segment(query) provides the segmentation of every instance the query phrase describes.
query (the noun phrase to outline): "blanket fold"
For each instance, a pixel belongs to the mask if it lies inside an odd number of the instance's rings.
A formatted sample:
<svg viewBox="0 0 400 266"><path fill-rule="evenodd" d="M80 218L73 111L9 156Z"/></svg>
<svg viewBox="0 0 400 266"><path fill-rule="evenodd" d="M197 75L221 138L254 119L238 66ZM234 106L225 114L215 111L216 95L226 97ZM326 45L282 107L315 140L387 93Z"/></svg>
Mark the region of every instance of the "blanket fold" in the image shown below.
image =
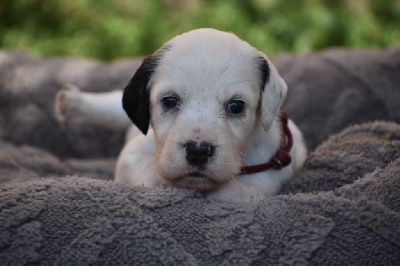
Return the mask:
<svg viewBox="0 0 400 266"><path fill-rule="evenodd" d="M295 178L296 187L303 181L306 188L318 167L312 163L316 153L321 161L330 161L332 146L340 147L337 152L369 155L359 147L369 147L370 157L377 153L379 168L354 168L347 183L326 183L313 193L298 192L291 194L271 197L258 204L239 204L215 202L195 197L192 191L161 187L153 189L141 187L133 187L108 181L90 179L82 177L50 178L20 183L9 183L0 187L0 230L1 234L0 251L0 260L10 262L67 264L71 262L87 264L181 264L185 265L234 264L328 264L333 261L339 264L385 264L400 260L400 205L398 194L400 187L400 160L397 153L400 149L399 126L392 123L379 122L352 127L329 139L312 154L301 173ZM337 161L337 168L350 169L357 159ZM339 171L332 167L327 171L326 164L319 164L328 176ZM386 133L385 138L378 137L382 132Z"/></svg>

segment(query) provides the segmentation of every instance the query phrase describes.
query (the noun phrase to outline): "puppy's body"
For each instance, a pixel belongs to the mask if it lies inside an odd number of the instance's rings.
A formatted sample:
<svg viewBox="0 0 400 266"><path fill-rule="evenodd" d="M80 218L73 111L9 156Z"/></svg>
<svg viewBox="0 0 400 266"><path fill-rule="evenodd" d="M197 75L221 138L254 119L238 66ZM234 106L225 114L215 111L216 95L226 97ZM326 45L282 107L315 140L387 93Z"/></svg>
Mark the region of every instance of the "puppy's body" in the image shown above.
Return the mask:
<svg viewBox="0 0 400 266"><path fill-rule="evenodd" d="M241 167L268 162L280 148L283 136L281 123L278 112L287 91L286 85L270 61L261 53L234 35L210 29L200 29L176 37L154 54L145 60L125 89L123 96L123 107L138 129L130 132L131 136L119 157L114 180L135 185L153 187L165 183L176 187L194 189L205 192L207 197L223 200L258 201L265 195L272 195L278 192L283 182L287 181L305 160L306 152L301 133L290 120L288 125L293 137L293 147L290 152L292 163L279 170L272 169L248 175L240 175ZM86 107L82 107L84 113L89 113ZM88 106L85 102L79 106Z"/></svg>

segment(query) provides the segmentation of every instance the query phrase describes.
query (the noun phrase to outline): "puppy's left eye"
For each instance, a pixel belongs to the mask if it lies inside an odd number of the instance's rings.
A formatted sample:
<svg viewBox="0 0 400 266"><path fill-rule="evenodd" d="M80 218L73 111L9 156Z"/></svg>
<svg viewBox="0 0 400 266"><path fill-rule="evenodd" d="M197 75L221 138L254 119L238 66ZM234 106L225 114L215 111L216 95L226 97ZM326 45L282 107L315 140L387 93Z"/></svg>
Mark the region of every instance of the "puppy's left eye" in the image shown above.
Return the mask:
<svg viewBox="0 0 400 266"><path fill-rule="evenodd" d="M238 114L243 112L245 105L245 103L243 101L239 100L235 100L227 104L226 109L227 112L233 114Z"/></svg>
<svg viewBox="0 0 400 266"><path fill-rule="evenodd" d="M164 107L168 109L171 109L177 107L179 104L179 102L177 98L173 97L165 97L161 99L161 101Z"/></svg>

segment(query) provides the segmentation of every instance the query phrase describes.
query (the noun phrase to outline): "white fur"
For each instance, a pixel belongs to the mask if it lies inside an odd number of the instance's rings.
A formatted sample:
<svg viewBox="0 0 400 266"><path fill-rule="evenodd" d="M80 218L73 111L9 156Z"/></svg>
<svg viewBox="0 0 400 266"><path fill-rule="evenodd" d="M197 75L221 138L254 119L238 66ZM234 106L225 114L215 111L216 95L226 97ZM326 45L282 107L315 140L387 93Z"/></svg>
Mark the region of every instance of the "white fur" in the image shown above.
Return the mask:
<svg viewBox="0 0 400 266"><path fill-rule="evenodd" d="M131 122L121 107L122 92L118 90L104 93L91 93L83 92L77 87L71 84L65 84L61 90L57 93L55 103L56 117L59 122L65 125L90 125L106 127L114 129L127 129L131 124Z"/></svg>
<svg viewBox="0 0 400 266"><path fill-rule="evenodd" d="M292 163L278 171L273 169L250 175L238 175L240 167L268 162L279 148L281 140L281 126L277 114L287 92L287 87L275 68L265 55L232 34L209 29L199 29L176 37L166 44L170 48L162 56L157 67L148 84L151 107L151 126L146 136L136 129L129 130L129 140L118 158L115 176L115 180L137 186L154 187L165 183L180 187L202 190L211 199L234 201L259 201L266 195L273 195L279 192L281 187L303 164L307 154L301 133L292 121L288 122L293 136ZM109 94L90 94L81 92L81 97L72 104L65 98L65 90L60 92L56 100L56 111L59 121L74 124L103 124L116 128L126 125L127 121L120 105L110 104L117 99L121 100L121 92L113 92ZM187 162L185 144L190 141L211 143L215 148L215 154L202 169ZM270 68L270 78L263 91L260 85L257 56L261 56L266 59ZM245 102L245 116L233 117L226 113L225 106L230 100L241 100ZM161 99L167 96L179 96L180 104L176 112L166 113L161 104ZM202 177L190 177L194 172L201 173ZM64 106L75 106L68 109ZM80 111L73 113L74 108ZM111 119L100 119L105 116Z"/></svg>

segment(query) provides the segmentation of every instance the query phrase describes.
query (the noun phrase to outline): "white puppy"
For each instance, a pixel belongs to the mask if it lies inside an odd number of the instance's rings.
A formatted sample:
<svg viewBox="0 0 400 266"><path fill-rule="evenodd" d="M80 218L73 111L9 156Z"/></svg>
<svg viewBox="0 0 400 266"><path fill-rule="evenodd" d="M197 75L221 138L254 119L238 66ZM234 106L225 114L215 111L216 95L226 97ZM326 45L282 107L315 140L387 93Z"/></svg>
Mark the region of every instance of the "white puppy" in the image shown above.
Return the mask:
<svg viewBox="0 0 400 266"><path fill-rule="evenodd" d="M129 140L118 158L115 176L115 180L137 186L155 187L162 184L166 184L181 188L194 189L203 193L209 198L231 201L259 201L266 195L272 195L278 193L283 183L289 179L304 162L307 153L301 133L291 120L287 122L280 112L280 108L287 92L287 87L270 60L263 54L233 34L210 29L199 29L175 37L152 55L145 59L123 92L116 91L102 94L93 94L81 92L71 86L59 92L56 99L56 113L60 122L71 124L94 124L117 128L128 127L129 122L121 107L121 97L124 109L137 128L129 131Z"/></svg>

